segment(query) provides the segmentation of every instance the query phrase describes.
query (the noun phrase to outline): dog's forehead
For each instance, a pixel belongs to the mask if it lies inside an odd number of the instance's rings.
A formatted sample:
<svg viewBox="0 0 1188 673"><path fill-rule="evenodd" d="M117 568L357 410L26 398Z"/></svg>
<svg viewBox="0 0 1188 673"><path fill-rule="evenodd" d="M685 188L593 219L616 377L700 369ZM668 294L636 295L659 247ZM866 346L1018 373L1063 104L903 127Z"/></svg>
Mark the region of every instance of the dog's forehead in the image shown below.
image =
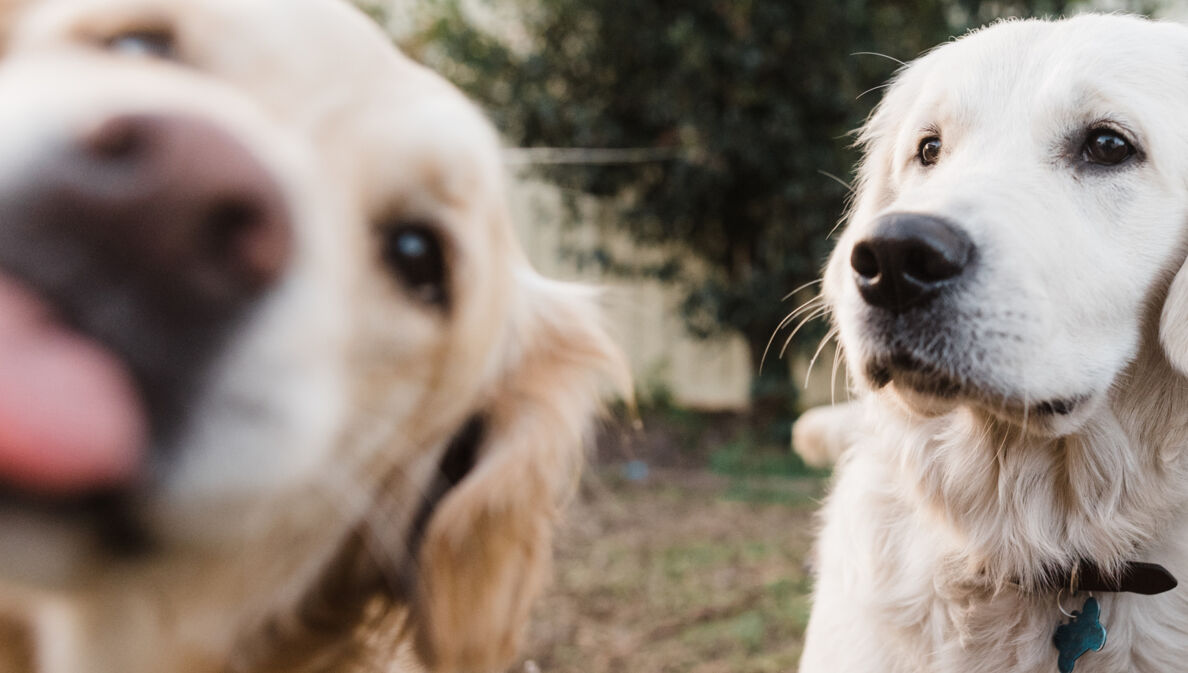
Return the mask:
<svg viewBox="0 0 1188 673"><path fill-rule="evenodd" d="M925 124L971 127L990 121L1017 125L1019 115L1032 120L1029 128L1036 128L1034 119L1045 119L1057 124L1071 116L1113 116L1133 111L1136 116L1151 108L1148 101L1166 101L1169 92L1183 91L1188 70L1188 30L1181 26L1126 16L1087 15L1060 21L1006 21L984 28L936 49L912 64L900 77L895 93L915 99L914 109Z"/></svg>
<svg viewBox="0 0 1188 673"><path fill-rule="evenodd" d="M325 50L331 52L344 65L363 57L376 55L386 42L382 32L344 0L204 0L200 3L189 0L0 0L0 12L18 18L13 37L16 41L53 39L60 36L77 37L100 36L126 29L169 28L185 36L191 32L211 33L208 39L240 58L249 57L253 50L273 51L283 46L304 45L291 51L291 63L307 65L311 60L303 57Z"/></svg>
<svg viewBox="0 0 1188 673"><path fill-rule="evenodd" d="M439 207L486 207L476 196L496 192L501 155L498 137L479 111L448 82L400 53L380 28L343 0L106 0L40 0L27 2L9 37L11 52L22 56L82 47L100 56L99 46L116 35L164 30L175 38L178 64L195 75L206 76L241 92L279 121L322 146L333 165L333 173L356 187L368 215L379 216L381 210L405 206L429 216ZM392 203L402 195L423 203Z"/></svg>
<svg viewBox="0 0 1188 673"><path fill-rule="evenodd" d="M405 101L414 102L428 93L438 93L449 88L437 76L402 56L379 27L343 0L205 0L200 3L184 0L22 0L23 5L7 39L12 53L24 54L83 47L97 52L114 39L124 35L167 34L173 43L171 59L181 65L223 79L278 109L283 105L291 118L314 117L338 114L343 107L357 107L396 88L403 92Z"/></svg>

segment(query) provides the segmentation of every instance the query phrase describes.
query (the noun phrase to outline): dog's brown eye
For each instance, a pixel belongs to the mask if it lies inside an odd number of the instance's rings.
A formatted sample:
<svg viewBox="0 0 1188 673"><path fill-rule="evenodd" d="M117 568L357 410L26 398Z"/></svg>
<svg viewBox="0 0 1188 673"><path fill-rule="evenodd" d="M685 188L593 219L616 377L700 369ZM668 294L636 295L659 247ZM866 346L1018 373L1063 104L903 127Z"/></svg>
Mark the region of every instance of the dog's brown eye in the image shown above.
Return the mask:
<svg viewBox="0 0 1188 673"><path fill-rule="evenodd" d="M918 147L918 157L922 165L929 166L935 164L939 159L942 146L940 138L936 136L931 136L922 140Z"/></svg>
<svg viewBox="0 0 1188 673"><path fill-rule="evenodd" d="M384 240L384 260L414 297L428 304L443 305L448 299L445 284L445 259L438 237L425 225L399 225L386 233Z"/></svg>
<svg viewBox="0 0 1188 673"><path fill-rule="evenodd" d="M105 43L106 48L114 52L129 56L153 58L172 60L176 57L176 40L172 32L164 28L145 28L122 33L108 39Z"/></svg>
<svg viewBox="0 0 1188 673"><path fill-rule="evenodd" d="M1083 152L1086 161L1097 164L1110 166L1119 164L1130 158L1135 152L1133 146L1123 137L1115 131L1108 129L1096 129L1091 131L1085 143Z"/></svg>

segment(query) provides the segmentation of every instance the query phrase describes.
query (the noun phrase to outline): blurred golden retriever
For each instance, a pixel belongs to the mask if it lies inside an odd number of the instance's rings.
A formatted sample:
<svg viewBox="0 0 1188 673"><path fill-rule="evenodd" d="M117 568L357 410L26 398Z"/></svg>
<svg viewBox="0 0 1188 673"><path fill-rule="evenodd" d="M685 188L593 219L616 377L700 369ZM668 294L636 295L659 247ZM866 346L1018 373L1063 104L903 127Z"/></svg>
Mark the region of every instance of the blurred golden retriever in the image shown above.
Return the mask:
<svg viewBox="0 0 1188 673"><path fill-rule="evenodd" d="M844 444L815 559L818 576L801 672L1038 673L1076 668L1077 673L1182 671L1188 655L1188 592L1170 590L1188 571L1188 378L1188 225L1188 134L1182 121L1188 107L1188 28L1131 17L1088 15L1065 21L1004 21L938 48L903 69L861 134L866 152L848 225L825 272L825 290L861 400L828 416L811 416L799 436L835 454ZM1092 588L1108 638L1075 649L1057 628L1085 606Z"/></svg>
<svg viewBox="0 0 1188 673"><path fill-rule="evenodd" d="M512 235L497 136L478 112L443 80L400 55L364 16L341 0L43 0L4 4L5 54L0 70L0 536L1 669L53 673L394 670L399 643L411 642L421 664L432 671L490 671L508 664L547 568L557 502L572 485L581 460L580 447L603 393L627 376L587 291L543 279L530 269Z"/></svg>

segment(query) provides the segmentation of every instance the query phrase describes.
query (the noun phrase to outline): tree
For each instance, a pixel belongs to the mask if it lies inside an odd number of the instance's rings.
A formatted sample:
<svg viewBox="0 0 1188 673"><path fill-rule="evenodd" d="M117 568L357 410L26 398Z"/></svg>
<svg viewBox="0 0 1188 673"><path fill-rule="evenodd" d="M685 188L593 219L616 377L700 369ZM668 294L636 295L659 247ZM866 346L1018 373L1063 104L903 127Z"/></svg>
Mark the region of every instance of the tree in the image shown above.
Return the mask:
<svg viewBox="0 0 1188 673"><path fill-rule="evenodd" d="M621 216L605 222L642 244L664 244L670 252L661 263L642 267L599 250L595 257L615 273L656 275L683 288L682 313L693 334L709 337L731 328L745 335L756 363L790 307L783 299L792 290L817 278L833 243L828 239L844 210L855 153L848 134L861 123L879 96L874 90L888 79L899 63L997 14L1055 14L1065 9L1063 0L984 2L977 0L850 0L811 2L795 0L530 0L522 3L525 38L514 44L468 23L460 6L449 3L427 38L446 74L484 104L510 141L530 147L638 148L621 163L545 167L550 178L569 190L613 199L622 206ZM785 409L790 403L786 371L769 365L756 384L757 397ZM816 345L821 331L793 346Z"/></svg>

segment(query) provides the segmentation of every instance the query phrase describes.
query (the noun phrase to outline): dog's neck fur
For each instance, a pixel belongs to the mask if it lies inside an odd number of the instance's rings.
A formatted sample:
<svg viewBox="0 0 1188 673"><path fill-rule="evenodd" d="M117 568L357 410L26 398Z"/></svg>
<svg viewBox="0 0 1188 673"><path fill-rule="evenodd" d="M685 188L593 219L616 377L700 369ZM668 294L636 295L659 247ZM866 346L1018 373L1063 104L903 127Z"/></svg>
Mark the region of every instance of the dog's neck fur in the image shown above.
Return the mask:
<svg viewBox="0 0 1188 673"><path fill-rule="evenodd" d="M1126 562L1139 560L1181 512L1165 503L1188 503L1188 458L1183 450L1188 441L1188 379L1167 376L1170 366L1162 355L1155 329L1146 330L1139 356L1120 377L1110 398L1076 433L1053 439L1029 434L986 413L964 407L941 417L883 428L900 438L897 470L902 483L936 524L946 527L958 541L946 563L948 583L997 590L1015 583L1028 593L1049 590L1055 577L1084 560L1092 560L1107 573L1117 573Z"/></svg>

